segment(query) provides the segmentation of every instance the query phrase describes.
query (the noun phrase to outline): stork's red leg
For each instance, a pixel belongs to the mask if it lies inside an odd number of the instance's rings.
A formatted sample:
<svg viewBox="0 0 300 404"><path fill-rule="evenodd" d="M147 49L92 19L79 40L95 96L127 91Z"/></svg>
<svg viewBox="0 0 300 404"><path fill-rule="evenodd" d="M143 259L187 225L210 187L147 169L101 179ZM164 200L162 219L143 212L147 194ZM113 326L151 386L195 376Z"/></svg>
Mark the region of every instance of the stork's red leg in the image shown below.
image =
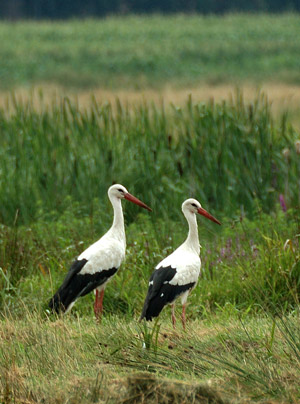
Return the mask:
<svg viewBox="0 0 300 404"><path fill-rule="evenodd" d="M174 329L176 328L176 324L175 309L175 305L174 303L170 306L172 306L172 321L173 327Z"/></svg>
<svg viewBox="0 0 300 404"><path fill-rule="evenodd" d="M103 310L103 305L104 289L99 292L96 288L96 294L94 306L94 312L97 320L99 321L101 318Z"/></svg>
<svg viewBox="0 0 300 404"><path fill-rule="evenodd" d="M184 330L186 330L186 326L185 328L186 322L186 315L185 311L186 307L186 304L183 304L182 309L182 315L181 317Z"/></svg>
<svg viewBox="0 0 300 404"><path fill-rule="evenodd" d="M94 311L96 319L98 320L98 307L99 293L97 289L96 288L96 292L94 306Z"/></svg>

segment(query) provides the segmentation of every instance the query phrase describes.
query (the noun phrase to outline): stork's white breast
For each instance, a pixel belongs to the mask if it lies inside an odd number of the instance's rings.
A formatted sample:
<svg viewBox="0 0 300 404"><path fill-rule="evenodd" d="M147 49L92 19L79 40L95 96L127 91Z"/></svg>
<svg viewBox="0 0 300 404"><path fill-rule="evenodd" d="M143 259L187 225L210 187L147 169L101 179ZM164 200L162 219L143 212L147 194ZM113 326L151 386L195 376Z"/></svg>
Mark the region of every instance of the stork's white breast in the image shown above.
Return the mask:
<svg viewBox="0 0 300 404"><path fill-rule="evenodd" d="M114 238L104 236L99 240L86 249L78 258L78 260L85 259L88 261L80 272L81 275L88 274L93 274L102 270L107 270L113 268L118 268L121 264L125 257L125 247L124 242Z"/></svg>
<svg viewBox="0 0 300 404"><path fill-rule="evenodd" d="M157 265L156 269L162 267L166 267L170 266L176 270L176 274L169 282L169 284L174 285L183 285L194 282L197 282L200 274L201 265L201 261L199 255L192 250L181 248L179 248L176 250Z"/></svg>

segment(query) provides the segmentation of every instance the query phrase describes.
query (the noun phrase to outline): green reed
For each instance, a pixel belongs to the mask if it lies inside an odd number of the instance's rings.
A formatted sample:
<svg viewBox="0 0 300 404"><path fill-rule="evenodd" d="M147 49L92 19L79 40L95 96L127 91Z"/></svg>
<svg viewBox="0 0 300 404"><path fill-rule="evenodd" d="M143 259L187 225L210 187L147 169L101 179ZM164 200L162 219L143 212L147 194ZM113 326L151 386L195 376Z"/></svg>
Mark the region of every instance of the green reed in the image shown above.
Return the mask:
<svg viewBox="0 0 300 404"><path fill-rule="evenodd" d="M155 217L165 217L176 214L184 199L191 196L198 198L210 211L229 216L236 211L253 212L259 202L265 211L271 211L282 193L289 208L299 204L299 191L300 159L294 144L298 136L283 116L281 126L274 126L267 101L262 95L251 105L245 105L240 95L234 103L210 104L195 104L190 98L183 107L144 104L131 109L117 100L114 105L92 102L90 108L81 110L67 99L36 112L31 105L14 101L14 107L9 114L1 110L0 141L0 221L11 225L18 213L18 223L27 223L37 218L40 206L43 210L62 212L70 202L69 198L80 203L87 214L92 214L96 197L102 204L107 201L106 190L114 182L121 182L154 208ZM132 205L128 208L129 218L133 218L137 211Z"/></svg>

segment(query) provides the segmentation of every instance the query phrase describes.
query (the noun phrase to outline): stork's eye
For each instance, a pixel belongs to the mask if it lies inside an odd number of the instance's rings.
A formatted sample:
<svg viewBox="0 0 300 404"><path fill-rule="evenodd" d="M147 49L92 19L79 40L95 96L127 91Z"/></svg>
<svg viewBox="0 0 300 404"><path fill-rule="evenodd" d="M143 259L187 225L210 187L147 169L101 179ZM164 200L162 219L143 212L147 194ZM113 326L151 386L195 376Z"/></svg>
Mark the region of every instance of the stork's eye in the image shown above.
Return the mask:
<svg viewBox="0 0 300 404"><path fill-rule="evenodd" d="M196 208L197 208L197 205L194 203L191 204L191 205Z"/></svg>
<svg viewBox="0 0 300 404"><path fill-rule="evenodd" d="M124 193L124 191L122 189L118 189L118 191Z"/></svg>

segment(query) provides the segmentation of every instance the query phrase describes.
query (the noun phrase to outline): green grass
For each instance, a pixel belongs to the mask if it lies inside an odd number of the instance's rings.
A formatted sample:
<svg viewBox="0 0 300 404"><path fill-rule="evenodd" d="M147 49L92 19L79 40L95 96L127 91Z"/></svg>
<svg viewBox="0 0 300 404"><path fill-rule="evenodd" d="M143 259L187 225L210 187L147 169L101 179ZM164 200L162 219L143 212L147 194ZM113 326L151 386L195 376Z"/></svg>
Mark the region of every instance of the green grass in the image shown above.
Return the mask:
<svg viewBox="0 0 300 404"><path fill-rule="evenodd" d="M221 17L211 16L188 16L178 15L166 17L159 16L143 17L139 16L123 17L112 17L101 20L94 20L54 22L0 22L0 35L2 42L0 53L1 64L0 68L1 88L7 88L25 86L47 82L60 84L65 87L84 88L104 87L109 88L133 88L160 87L169 84L173 86L192 86L201 84L238 83L246 80L258 84L264 81L295 83L300 83L299 62L299 31L298 16L293 14L275 15L262 15L240 14Z"/></svg>
<svg viewBox="0 0 300 404"><path fill-rule="evenodd" d="M270 215L259 210L251 221L244 217L240 219L224 219L221 228L209 224L205 219L199 220L202 263L202 274L199 286L193 293L189 300L193 308L188 312L189 318L208 317L213 313L220 311L229 314L263 313L267 311L274 314L293 311L297 308L300 288L299 235L299 214L297 210L284 213L279 209ZM39 311L44 311L51 296L61 283L72 260L89 245L100 237L108 229L109 223L100 222L102 213L99 207L92 220L89 216L81 217L79 205L74 205L52 223L42 219L28 226L0 227L0 308L17 316L22 315L24 305ZM188 230L182 214L178 208L177 218L155 219L149 214L142 214L137 217L135 222L127 226L127 255L125 263L113 282L109 284L104 300L107 314L117 314L129 319L140 314L150 275L157 263L185 239ZM89 294L76 304L76 311L84 316L92 314L93 295Z"/></svg>

